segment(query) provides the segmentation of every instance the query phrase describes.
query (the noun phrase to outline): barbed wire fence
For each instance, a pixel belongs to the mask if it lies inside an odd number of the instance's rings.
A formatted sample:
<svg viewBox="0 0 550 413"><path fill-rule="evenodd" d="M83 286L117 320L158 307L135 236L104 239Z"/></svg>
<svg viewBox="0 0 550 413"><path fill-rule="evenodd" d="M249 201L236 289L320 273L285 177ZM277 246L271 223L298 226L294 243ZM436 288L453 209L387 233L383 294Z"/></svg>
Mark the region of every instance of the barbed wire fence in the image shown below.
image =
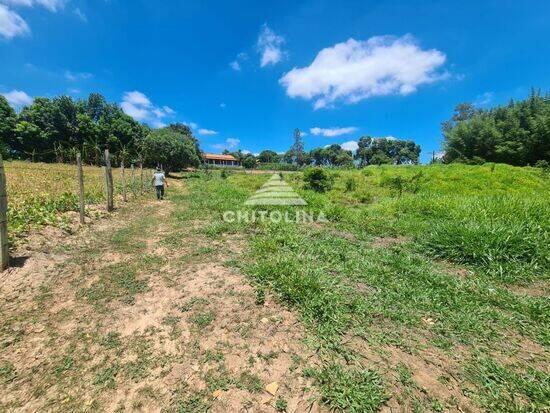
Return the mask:
<svg viewBox="0 0 550 413"><path fill-rule="evenodd" d="M152 190L152 182L148 177L152 177L153 169L145 168L142 161L138 160L136 164L130 163L130 180L126 180L126 166L124 161L120 162L119 172L121 176L116 185L113 176L113 168L111 162L112 156L106 148L103 155L102 163L104 198L106 209L109 213L116 209L116 202L126 203L131 200L135 201ZM7 269L10 263L9 246L8 220L9 202L7 190L7 182L3 158L0 154L0 271ZM86 217L87 207L93 204L97 204L86 199L86 173L83 166L81 153L77 152L75 158L76 171L75 176L74 194L78 200L78 211L80 225L86 224ZM35 173L48 172L52 169L36 164L30 163L28 169ZM115 195L120 195L119 199L115 200ZM131 199L127 196L130 192L132 195ZM135 177L139 173L139 180Z"/></svg>

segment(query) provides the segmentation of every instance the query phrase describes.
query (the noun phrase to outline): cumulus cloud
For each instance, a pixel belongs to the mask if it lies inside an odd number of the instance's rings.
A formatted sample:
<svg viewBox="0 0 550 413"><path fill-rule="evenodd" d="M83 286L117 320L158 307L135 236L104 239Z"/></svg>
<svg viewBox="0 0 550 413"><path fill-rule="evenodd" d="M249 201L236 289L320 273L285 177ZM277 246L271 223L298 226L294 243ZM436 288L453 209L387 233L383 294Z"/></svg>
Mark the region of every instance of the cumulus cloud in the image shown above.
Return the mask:
<svg viewBox="0 0 550 413"><path fill-rule="evenodd" d="M11 39L17 36L22 36L30 33L30 28L22 17L14 11L10 10L6 5L0 4L0 35L8 39Z"/></svg>
<svg viewBox="0 0 550 413"><path fill-rule="evenodd" d="M0 36L10 39L30 33L30 28L24 19L17 13L10 8L19 6L26 7L42 6L52 12L56 12L64 7L66 0L0 0Z"/></svg>
<svg viewBox="0 0 550 413"><path fill-rule="evenodd" d="M86 14L79 8L75 8L73 11L74 14L81 20L86 23L88 22L88 19Z"/></svg>
<svg viewBox="0 0 550 413"><path fill-rule="evenodd" d="M315 109L333 106L338 101L354 103L373 96L396 94L406 95L415 92L420 85L434 82L445 77L446 73L438 71L445 62L446 55L436 49L422 50L410 34L402 37L384 36L376 36L362 42L352 39L321 50L309 66L293 69L282 77L279 81L289 97L312 100Z"/></svg>
<svg viewBox="0 0 550 413"><path fill-rule="evenodd" d="M57 11L65 6L66 0L3 0L4 3L9 4L15 6L25 6L27 7L42 6L53 12Z"/></svg>
<svg viewBox="0 0 550 413"><path fill-rule="evenodd" d="M310 133L316 136L333 137L352 133L358 130L356 127L351 127L329 128L325 128L315 127L310 129Z"/></svg>
<svg viewBox="0 0 550 413"><path fill-rule="evenodd" d="M260 66L264 67L271 64L275 64L282 60L284 56L284 52L282 47L285 42L284 38L282 36L278 35L266 24L264 24L261 29L257 42L257 49L260 54Z"/></svg>
<svg viewBox="0 0 550 413"><path fill-rule="evenodd" d="M174 115L176 113L173 109L168 106L163 106L163 109L166 114L170 115Z"/></svg>
<svg viewBox="0 0 550 413"><path fill-rule="evenodd" d="M221 150L227 149L230 150L235 149L240 144L240 140L236 138L227 138L224 143L222 143L212 144L211 146L216 149Z"/></svg>
<svg viewBox="0 0 550 413"><path fill-rule="evenodd" d="M123 98L121 104L121 106L124 112L138 121L146 123L153 127L158 128L166 126L162 119L168 116L172 116L175 112L170 108L166 106L160 107L154 106L148 97L140 91L131 91L123 93Z"/></svg>
<svg viewBox="0 0 550 413"><path fill-rule="evenodd" d="M485 92L484 94L478 95L473 103L473 105L478 106L483 106L488 104L492 101L494 97L494 93L492 92Z"/></svg>
<svg viewBox="0 0 550 413"><path fill-rule="evenodd" d="M85 80L92 78L94 76L90 73L84 72L74 72L67 70L64 74L65 79L69 81L74 82L78 81Z"/></svg>
<svg viewBox="0 0 550 413"><path fill-rule="evenodd" d="M218 133L217 131L209 129L201 128L198 131L199 134L202 135L217 135Z"/></svg>
<svg viewBox="0 0 550 413"><path fill-rule="evenodd" d="M1 93L6 99L11 106L17 109L18 108L29 105L33 102L33 98L23 91L17 90L13 90L6 93Z"/></svg>
<svg viewBox="0 0 550 413"><path fill-rule="evenodd" d="M229 63L231 64L229 64L232 69L236 71L241 71L241 67L239 62L236 60L233 61Z"/></svg>
<svg viewBox="0 0 550 413"><path fill-rule="evenodd" d="M339 145L343 148L342 149L354 152L358 149L358 142L356 141L350 140L352 141L348 141L341 144Z"/></svg>

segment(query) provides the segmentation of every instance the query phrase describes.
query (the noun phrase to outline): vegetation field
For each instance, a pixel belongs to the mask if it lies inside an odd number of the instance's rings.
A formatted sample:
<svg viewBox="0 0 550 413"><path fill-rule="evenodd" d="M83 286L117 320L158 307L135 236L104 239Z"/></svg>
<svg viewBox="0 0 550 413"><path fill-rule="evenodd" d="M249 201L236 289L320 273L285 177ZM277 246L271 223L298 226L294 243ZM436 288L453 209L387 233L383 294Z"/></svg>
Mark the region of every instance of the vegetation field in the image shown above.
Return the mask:
<svg viewBox="0 0 550 413"><path fill-rule="evenodd" d="M6 277L0 287L0 357L0 410L223 412L231 411L460 412L536 412L550 409L550 298L550 179L541 169L488 164L484 165L378 166L355 170L327 170L327 180L314 182L305 178L319 176L308 171L282 173L283 179L307 202L307 206L247 206L243 204L273 175L214 171L186 174L171 180L166 201L133 203L117 212L118 217L76 236L73 242L48 245L49 249ZM250 217L264 210L292 217L299 208L322 220L295 221L227 218L227 210Z"/></svg>
<svg viewBox="0 0 550 413"><path fill-rule="evenodd" d="M56 164L34 163L22 161L4 161L7 183L7 189L9 202L8 217L10 236L16 237L26 232L32 227L47 225L52 225L64 227L68 225L68 218L61 213L69 211L78 211L78 187L76 166L67 164ZM105 201L103 171L100 167L90 166L83 166L86 205L93 205ZM119 170L113 169L113 176L116 194L121 194L121 179ZM132 193L130 170L126 169L126 177L128 188L128 193ZM134 187L135 192L139 190L139 171L137 171ZM148 172L147 177L151 176Z"/></svg>
<svg viewBox="0 0 550 413"><path fill-rule="evenodd" d="M374 411L388 403L412 411L482 410L493 411L540 411L549 407L550 387L548 348L550 341L549 329L550 223L550 188L548 176L534 168L519 168L499 164L482 166L448 165L397 167L372 167L357 171L333 171L331 189L323 194L305 189L302 174L286 174L286 179L308 203L310 210L324 211L329 223L228 223L221 220L222 211L242 208L242 204L265 177L233 174L227 179L197 180L191 183L189 201L196 205L197 216L205 221L205 211L210 211L206 233L215 238L226 232L250 234L250 248L245 258L236 263L250 278L260 291L269 290L298 312L311 332L311 343L321 355L322 363L303 373L315 379L327 407L349 411Z"/></svg>

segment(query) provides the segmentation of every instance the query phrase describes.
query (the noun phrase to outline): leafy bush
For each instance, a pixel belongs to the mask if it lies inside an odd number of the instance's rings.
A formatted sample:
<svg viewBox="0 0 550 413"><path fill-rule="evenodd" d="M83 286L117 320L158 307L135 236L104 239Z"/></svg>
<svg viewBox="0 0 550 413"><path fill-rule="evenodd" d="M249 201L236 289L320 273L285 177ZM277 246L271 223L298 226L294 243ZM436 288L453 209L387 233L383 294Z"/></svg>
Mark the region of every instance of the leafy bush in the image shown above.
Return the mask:
<svg viewBox="0 0 550 413"><path fill-rule="evenodd" d="M354 191L357 185L355 179L352 177L350 177L346 179L345 184L345 190L346 192L350 192Z"/></svg>
<svg viewBox="0 0 550 413"><path fill-rule="evenodd" d="M307 168L304 172L303 178L307 188L313 190L317 192L326 192L332 188L333 180L327 171L323 169L318 167L312 168Z"/></svg>
<svg viewBox="0 0 550 413"><path fill-rule="evenodd" d="M397 193L400 198L404 191L405 192L417 193L420 189L420 180L423 175L422 171L419 171L411 177L407 178L400 175L391 177L384 177L382 180L381 185L389 188Z"/></svg>

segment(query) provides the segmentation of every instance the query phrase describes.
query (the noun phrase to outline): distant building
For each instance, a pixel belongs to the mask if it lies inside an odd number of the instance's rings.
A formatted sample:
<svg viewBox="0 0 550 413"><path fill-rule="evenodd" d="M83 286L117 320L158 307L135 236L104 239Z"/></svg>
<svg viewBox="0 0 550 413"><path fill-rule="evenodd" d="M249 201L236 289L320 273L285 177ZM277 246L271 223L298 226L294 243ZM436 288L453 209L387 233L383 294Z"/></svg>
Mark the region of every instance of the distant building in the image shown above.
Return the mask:
<svg viewBox="0 0 550 413"><path fill-rule="evenodd" d="M241 166L240 162L236 158L231 155L218 154L204 153L203 156L204 163L212 166L227 167L239 167Z"/></svg>

